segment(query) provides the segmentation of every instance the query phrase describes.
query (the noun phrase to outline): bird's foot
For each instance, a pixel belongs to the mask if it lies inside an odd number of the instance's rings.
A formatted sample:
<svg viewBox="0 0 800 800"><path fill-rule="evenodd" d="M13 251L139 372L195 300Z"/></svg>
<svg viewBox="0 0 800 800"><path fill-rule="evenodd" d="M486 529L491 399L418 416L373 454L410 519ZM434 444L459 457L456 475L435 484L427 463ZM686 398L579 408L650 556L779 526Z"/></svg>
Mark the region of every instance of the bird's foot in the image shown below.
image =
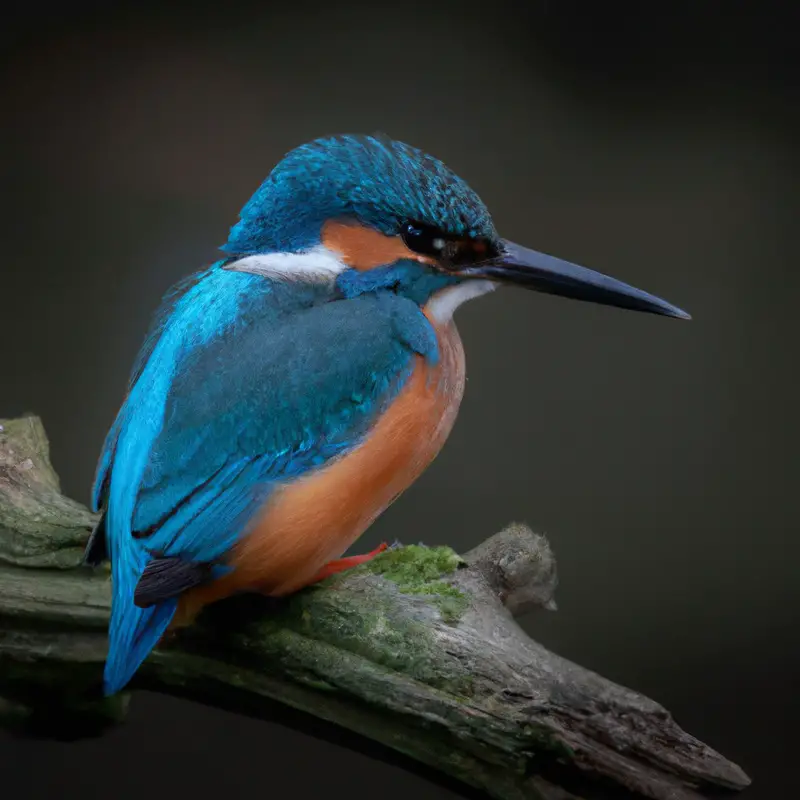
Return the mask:
<svg viewBox="0 0 800 800"><path fill-rule="evenodd" d="M332 575L342 572L372 559L389 548L385 542L372 551L366 554L351 556L338 559L329 562L309 581L309 585L319 582Z"/></svg>
<svg viewBox="0 0 800 800"><path fill-rule="evenodd" d="M224 592L220 593L216 592L216 585L196 587L185 592L179 597L176 610L162 640L165 643L176 636L180 630L192 626L205 606L225 596Z"/></svg>

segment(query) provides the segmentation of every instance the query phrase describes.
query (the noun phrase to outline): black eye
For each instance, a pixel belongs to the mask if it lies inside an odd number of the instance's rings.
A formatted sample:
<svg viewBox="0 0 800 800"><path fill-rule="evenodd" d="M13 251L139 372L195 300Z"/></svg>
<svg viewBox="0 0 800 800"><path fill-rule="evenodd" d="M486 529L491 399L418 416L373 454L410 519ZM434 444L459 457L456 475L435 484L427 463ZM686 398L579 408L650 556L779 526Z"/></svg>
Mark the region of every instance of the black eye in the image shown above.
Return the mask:
<svg viewBox="0 0 800 800"><path fill-rule="evenodd" d="M455 269L495 257L499 251L495 244L487 239L459 237L448 234L437 228L426 224L412 221L405 224L401 232L401 237L408 248L413 252L436 259L442 267Z"/></svg>
<svg viewBox="0 0 800 800"><path fill-rule="evenodd" d="M435 227L415 222L410 222L405 225L401 233L401 237L408 248L416 253L440 259L445 253L448 242L444 233Z"/></svg>

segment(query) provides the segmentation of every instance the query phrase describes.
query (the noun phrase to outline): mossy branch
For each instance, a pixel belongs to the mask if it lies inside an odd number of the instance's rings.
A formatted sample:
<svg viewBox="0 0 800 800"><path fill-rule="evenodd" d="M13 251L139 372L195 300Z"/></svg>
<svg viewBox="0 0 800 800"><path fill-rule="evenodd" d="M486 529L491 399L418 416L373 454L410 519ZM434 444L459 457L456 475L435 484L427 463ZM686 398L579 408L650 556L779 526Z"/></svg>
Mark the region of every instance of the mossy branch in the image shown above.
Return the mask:
<svg viewBox="0 0 800 800"><path fill-rule="evenodd" d="M199 620L153 653L129 688L149 688L228 709L301 726L312 717L327 722L331 738L350 732L349 745L372 752L371 743L409 768L442 775L499 800L588 800L603 797L690 800L744 788L750 781L740 768L682 730L662 706L554 654L528 638L513 617L534 608L554 608L555 560L546 538L514 524L462 557L445 547L406 546L386 551L373 561L279 602L244 596L211 606ZM61 495L57 476L50 464L46 434L37 416L0 421L0 724L21 734L65 738L95 735L124 719L129 693L104 700L99 694L110 602L109 570L80 567L80 556L96 520L85 508Z"/></svg>

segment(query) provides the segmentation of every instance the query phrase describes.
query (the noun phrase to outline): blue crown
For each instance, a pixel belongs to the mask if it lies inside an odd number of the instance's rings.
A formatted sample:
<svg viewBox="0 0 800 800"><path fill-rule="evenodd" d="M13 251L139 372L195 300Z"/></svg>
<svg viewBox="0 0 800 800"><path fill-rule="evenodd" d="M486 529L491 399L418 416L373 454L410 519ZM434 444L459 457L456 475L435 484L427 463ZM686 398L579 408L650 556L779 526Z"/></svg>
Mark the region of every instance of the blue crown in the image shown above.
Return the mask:
<svg viewBox="0 0 800 800"><path fill-rule="evenodd" d="M231 230L229 238L222 250L230 254L248 254L270 251L296 251L318 240L320 228L325 221L334 218L351 217L388 235L396 235L406 221L422 222L459 236L495 238L495 229L487 208L470 186L437 159L417 149L381 134L371 135L342 135L314 140L291 151L281 160L240 212L240 220Z"/></svg>

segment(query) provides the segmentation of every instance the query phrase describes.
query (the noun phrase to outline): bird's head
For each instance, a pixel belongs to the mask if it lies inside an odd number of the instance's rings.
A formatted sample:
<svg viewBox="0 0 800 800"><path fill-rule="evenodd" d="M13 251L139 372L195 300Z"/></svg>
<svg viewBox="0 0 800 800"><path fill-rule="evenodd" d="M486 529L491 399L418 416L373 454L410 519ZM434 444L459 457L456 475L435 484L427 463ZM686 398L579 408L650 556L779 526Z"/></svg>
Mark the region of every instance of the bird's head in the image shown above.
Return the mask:
<svg viewBox="0 0 800 800"><path fill-rule="evenodd" d="M231 258L229 269L310 280L330 280L347 296L383 288L401 292L423 306L436 303L440 315L448 316L464 300L483 294L501 284L511 284L560 296L685 319L690 315L663 300L610 277L510 242L498 235L488 209L470 186L440 161L408 145L382 136L342 135L313 141L287 153L244 207L223 249Z"/></svg>

